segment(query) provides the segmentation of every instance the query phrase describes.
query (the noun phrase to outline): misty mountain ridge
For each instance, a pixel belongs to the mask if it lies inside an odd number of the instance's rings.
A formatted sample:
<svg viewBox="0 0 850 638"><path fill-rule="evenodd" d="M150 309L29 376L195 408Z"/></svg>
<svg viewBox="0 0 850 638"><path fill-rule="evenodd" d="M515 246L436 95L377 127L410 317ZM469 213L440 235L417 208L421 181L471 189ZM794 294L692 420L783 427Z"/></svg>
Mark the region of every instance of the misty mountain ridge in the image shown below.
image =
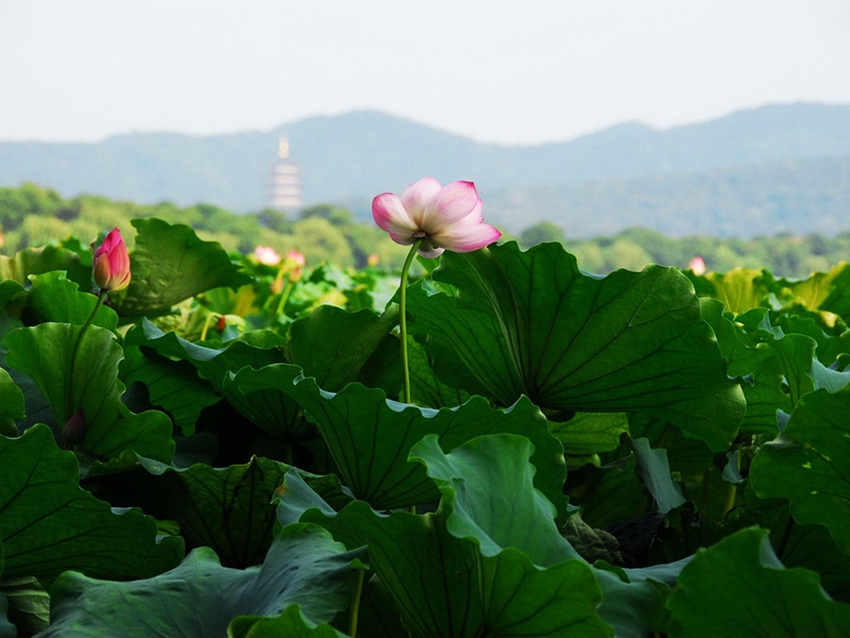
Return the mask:
<svg viewBox="0 0 850 638"><path fill-rule="evenodd" d="M850 156L850 105L792 104L760 107L702 123L660 130L638 123L621 124L565 142L530 146L506 146L482 143L379 112L357 111L342 115L307 118L266 131L202 137L170 133L116 135L96 144L0 142L0 186L15 186L29 180L71 196L87 193L145 203L169 200L184 207L201 201L239 212L259 211L268 205L270 172L277 159L278 138L289 136L293 162L300 167L303 204L339 203L351 206L360 217L368 217L368 203L376 193L399 190L427 174L445 183L459 178L475 181L485 202L485 215L513 232L544 218L561 225L571 234L592 235L597 227L613 233L636 217L665 232L681 227L687 216L720 220L698 232L748 235L769 233L783 217L800 218L799 228L821 212L841 229L850 227L850 194L847 160ZM741 210L748 210L749 225L741 222ZM722 196L707 196L718 187Z"/></svg>

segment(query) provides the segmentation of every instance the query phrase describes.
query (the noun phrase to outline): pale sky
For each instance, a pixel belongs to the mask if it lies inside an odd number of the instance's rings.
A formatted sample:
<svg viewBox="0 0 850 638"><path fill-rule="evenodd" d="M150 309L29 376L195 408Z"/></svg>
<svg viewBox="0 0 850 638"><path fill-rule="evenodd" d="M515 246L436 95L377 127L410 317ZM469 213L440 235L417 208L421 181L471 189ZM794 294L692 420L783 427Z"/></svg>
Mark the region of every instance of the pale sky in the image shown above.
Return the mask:
<svg viewBox="0 0 850 638"><path fill-rule="evenodd" d="M528 144L566 140L622 122L639 121L661 128L702 121L767 103L812 102L850 105L850 0L394 0L0 0L0 140L96 141L115 134L158 131L205 134L271 130L281 124L316 115L334 115L357 109L379 110L481 141L508 144Z"/></svg>

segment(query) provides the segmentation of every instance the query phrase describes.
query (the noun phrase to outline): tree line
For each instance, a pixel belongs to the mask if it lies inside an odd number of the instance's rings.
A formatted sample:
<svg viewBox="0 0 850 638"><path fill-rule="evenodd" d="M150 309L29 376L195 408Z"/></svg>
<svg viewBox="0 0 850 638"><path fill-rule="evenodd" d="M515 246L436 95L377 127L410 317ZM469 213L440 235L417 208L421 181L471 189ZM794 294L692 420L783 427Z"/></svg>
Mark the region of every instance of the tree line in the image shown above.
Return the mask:
<svg viewBox="0 0 850 638"><path fill-rule="evenodd" d="M111 200L101 196L83 195L68 199L53 190L25 182L19 188L0 188L0 225L4 253L10 254L29 246L39 245L73 236L85 242L116 225L130 241L134 234L130 220L142 217L158 217L170 223L191 225L202 239L219 242L227 251L250 254L257 245L271 246L281 255L292 249L302 252L313 265L327 260L342 267L363 268L370 260L388 269L400 269L407 250L389 240L385 233L370 223L357 222L349 210L333 205L322 205L306 208L292 216L271 209L239 216L217 206L203 204L182 208L170 202L147 205ZM577 257L580 267L587 271L603 274L618 268L640 269L647 264L656 263L684 268L697 256L701 257L710 271L725 272L736 267L765 268L781 277L804 277L847 259L850 254L850 231L828 236L816 234L763 236L748 240L702 236L671 238L647 228L629 228L614 235L583 240L570 238L554 223L545 220L528 227L515 236L505 233L504 240L516 239L525 248L547 241L559 242Z"/></svg>

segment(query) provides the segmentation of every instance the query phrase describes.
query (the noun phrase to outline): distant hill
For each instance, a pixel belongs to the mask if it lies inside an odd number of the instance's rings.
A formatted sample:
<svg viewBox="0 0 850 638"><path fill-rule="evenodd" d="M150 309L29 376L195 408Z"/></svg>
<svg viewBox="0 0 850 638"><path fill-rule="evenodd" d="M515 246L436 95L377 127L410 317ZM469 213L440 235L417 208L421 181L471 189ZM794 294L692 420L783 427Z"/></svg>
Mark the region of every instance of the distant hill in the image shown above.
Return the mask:
<svg viewBox="0 0 850 638"><path fill-rule="evenodd" d="M716 187L732 191L726 200L744 197L728 210L739 216L748 198L762 203L773 198L789 218L815 214L821 199L843 229L850 225L847 209L847 161L850 156L850 105L793 104L768 106L740 112L713 121L660 131L637 123L620 125L567 142L534 146L511 147L479 143L382 113L363 111L332 117L308 118L270 131L206 137L164 133L115 136L96 144L0 143L0 186L16 186L27 180L55 189L65 196L89 193L144 203L171 201L184 207L202 201L243 213L265 208L269 173L276 160L277 140L282 132L290 137L293 160L301 167L304 204L337 203L351 204L362 215L372 195L389 190L397 191L425 174L443 180L470 179L476 182L487 206L505 226L515 230L545 216L586 237L592 228L619 229L622 219L643 210L642 216L674 228L675 215L693 215L696 210L715 210L703 202ZM700 232L730 232L730 226L709 226ZM830 193L818 191L816 184L824 184ZM725 198L719 195L712 200L719 205Z"/></svg>
<svg viewBox="0 0 850 638"><path fill-rule="evenodd" d="M492 193L485 203L487 220L515 232L540 221L549 220L560 226L568 237L584 238L613 235L630 226L649 228L671 237L698 235L750 238L785 233L800 235L815 233L831 236L842 230L850 230L850 157L796 160L745 165L689 174L668 173L629 180L611 180L508 188Z"/></svg>

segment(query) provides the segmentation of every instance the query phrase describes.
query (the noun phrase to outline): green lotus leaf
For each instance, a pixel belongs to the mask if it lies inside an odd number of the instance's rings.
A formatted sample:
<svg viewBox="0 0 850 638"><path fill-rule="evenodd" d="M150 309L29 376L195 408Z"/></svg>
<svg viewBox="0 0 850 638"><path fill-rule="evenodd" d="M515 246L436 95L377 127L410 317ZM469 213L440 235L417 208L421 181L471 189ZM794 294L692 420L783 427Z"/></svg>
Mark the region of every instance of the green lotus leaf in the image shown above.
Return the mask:
<svg viewBox="0 0 850 638"><path fill-rule="evenodd" d="M391 595L406 628L417 638L474 638L481 635L483 616L476 566L476 550L472 543L454 538L445 530L445 516L429 514L418 516L405 512L396 512L389 516L379 515L363 501L355 501L333 516L328 517L317 509L308 510L302 517L302 521L318 523L349 548L368 546L369 564Z"/></svg>
<svg viewBox="0 0 850 638"><path fill-rule="evenodd" d="M192 228L183 224L171 225L154 217L130 221L138 232L131 256L131 282L127 290L116 296L115 309L121 317L152 316L166 312L174 305L205 291L226 286L235 289L251 282L251 278L238 270L219 243L200 240Z"/></svg>
<svg viewBox="0 0 850 638"><path fill-rule="evenodd" d="M222 567L213 551L208 548L195 549L177 568L152 578L124 583L92 579L75 572L68 572L59 578L52 589L52 625L41 636L45 638L72 636L82 638L100 636L132 636L136 638L191 638L226 635L231 621L238 616L277 616L291 606L300 606L300 611L313 623L327 622L349 604L352 584L351 563L361 552L348 552L325 531L315 525L295 525L287 528L271 548L262 566L241 570Z"/></svg>
<svg viewBox="0 0 850 638"><path fill-rule="evenodd" d="M8 607L7 615L17 628L20 633L26 635L35 635L49 626L49 620L50 598L48 593L35 577L28 576L20 577L5 577L0 580L0 596L4 596ZM4 635L0 628L0 636Z"/></svg>
<svg viewBox="0 0 850 638"><path fill-rule="evenodd" d="M482 397L474 397L461 406L436 410L398 403L387 399L383 391L352 383L337 393L329 393L320 388L312 378L305 378L298 366L275 364L258 369L244 368L231 377L231 382L247 394L275 388L290 395L305 408L309 420L315 423L331 452L345 482L357 498L367 501L376 509L408 507L438 500L439 493L421 467L407 462L407 453L424 435L433 434L440 436L441 445L451 449L478 435L505 432L526 435L535 445L534 463L537 468L536 485L557 505L559 518L565 515L567 505L562 493L565 470L561 445L549 434L546 421L538 409L523 397L507 410L493 409Z"/></svg>
<svg viewBox="0 0 850 638"><path fill-rule="evenodd" d="M287 362L303 367L305 376L314 377L322 389L335 391L356 380L362 368L381 342L398 323L398 310L378 315L367 308L354 313L329 305L322 305L304 317L293 322L290 328L290 339L285 348Z"/></svg>
<svg viewBox="0 0 850 638"><path fill-rule="evenodd" d="M125 346L123 360L120 365L120 375L123 383L129 387L132 383L139 382L146 387L150 404L167 412L176 427L180 429L184 436L190 436L194 433L196 424L202 410L218 402L221 398L207 381L199 378L196 370L190 363L183 361L173 361L154 352L143 353L139 346Z"/></svg>
<svg viewBox="0 0 850 638"><path fill-rule="evenodd" d="M843 552L850 554L850 423L847 418L850 408L850 388L834 394L822 389L804 396L793 413L781 437L761 448L752 462L750 476L751 485L760 498L789 498L792 515L799 523L824 525L830 531L837 545Z"/></svg>
<svg viewBox="0 0 850 638"><path fill-rule="evenodd" d="M850 264L841 262L825 273L817 273L804 280L792 282L782 280L781 282L793 296L805 305L808 309L827 311L841 316L845 322L850 323L850 279Z"/></svg>
<svg viewBox="0 0 850 638"><path fill-rule="evenodd" d="M773 290L774 279L766 271L747 268L736 268L726 273L708 273L702 278L706 285L699 290L700 294L706 294L720 301L728 311L734 314L738 314L763 305L763 301Z"/></svg>
<svg viewBox="0 0 850 638"><path fill-rule="evenodd" d="M529 441L508 433L475 438L447 454L442 451L435 436L426 436L411 452L411 458L423 463L443 494L442 507L451 502L452 508L447 514L447 529L455 538L474 539L482 556L483 592L497 592L499 586L507 585L506 605L528 596L527 605L537 600L539 618L529 621L529 635L558 635L542 630L549 621L553 633L568 614L551 588L568 570L577 581L571 584L562 580L557 592L562 595L585 596L584 605L590 602L591 583L597 581L603 595L598 617L615 629L616 635L636 638L644 636L660 624L663 601L649 578L671 586L686 561L640 569L591 568L560 533L555 523L552 506L532 485L533 467L528 461L532 451ZM594 619L584 631L600 632L605 625ZM569 604L572 611L588 609L575 600ZM484 607L493 614L495 601Z"/></svg>
<svg viewBox="0 0 850 638"><path fill-rule="evenodd" d="M0 280L13 280L22 285L27 284L29 275L38 275L54 271L66 271L68 279L77 284L82 290L89 290L92 285L91 265L82 263L79 255L69 249L48 245L21 250L12 257L0 254Z"/></svg>
<svg viewBox="0 0 850 638"><path fill-rule="evenodd" d="M265 618L253 616L241 616L234 619L228 629L228 638L279 638L283 636L290 638L345 638L345 634L340 633L329 625L324 623L316 626L305 619L300 611L299 605L289 605L279 617Z"/></svg>
<svg viewBox="0 0 850 638"><path fill-rule="evenodd" d="M723 305L712 299L703 299L701 304L703 317L715 332L723 355L729 363L728 372L730 376L747 379L741 386L747 402L745 417L740 427L744 432L778 434L777 409L790 413L792 409L791 399L783 387L784 370L777 351L764 342L756 335L748 334L741 325L734 323L723 315Z"/></svg>
<svg viewBox="0 0 850 638"><path fill-rule="evenodd" d="M136 508L116 514L107 503L80 489L78 484L79 468L73 453L59 450L49 429L42 425L30 428L19 438L0 437L0 461L5 477L0 486L0 537L5 556L4 577L31 576L51 580L66 570L73 569L95 577L121 580L149 577L178 565L183 553L183 542L175 537L156 541L156 522Z"/></svg>
<svg viewBox="0 0 850 638"><path fill-rule="evenodd" d="M66 279L66 273L60 271L30 276L32 286L27 296L26 306L21 316L26 323L31 325L44 322L60 322L83 325L91 315L96 304L97 297L86 290L82 292L76 283ZM114 331L117 325L118 318L114 310L106 306L101 306L92 324Z"/></svg>
<svg viewBox="0 0 850 638"><path fill-rule="evenodd" d="M822 591L817 573L804 569L784 569L767 540L768 530L750 528L737 532L709 548L699 550L693 560L680 574L677 587L666 602L672 616L669 634L672 638L728 636L740 636L772 638L807 636L839 637L846 636L850 621L850 606L830 600Z"/></svg>
<svg viewBox="0 0 850 638"><path fill-rule="evenodd" d="M439 336L454 348L466 366L501 404L510 405L523 393L542 408L570 411L597 412L649 411L682 428L690 436L706 441L714 451L728 448L746 411L742 389L727 378L726 365L710 327L700 318L700 304L689 281L675 269L651 266L639 273L620 270L600 279L580 273L574 257L554 243L541 244L523 253L514 242L466 254L445 253L434 278L458 287L458 295L429 294L421 284L410 288L411 331Z"/></svg>
<svg viewBox="0 0 850 638"><path fill-rule="evenodd" d="M45 323L37 326L20 328L9 333L3 342L8 349L7 364L23 372L33 379L48 400L58 423L64 425L77 410L82 410L86 425L85 436L77 447L97 458L109 459L130 448L142 455L169 463L174 453L171 421L163 412L151 410L135 415L120 400L125 388L118 378L118 368L124 352L111 331L92 325L86 330L80 344L74 370L70 369L73 350L80 337L81 327L63 323ZM72 375L76 380L72 395L70 380Z"/></svg>
<svg viewBox="0 0 850 638"><path fill-rule="evenodd" d="M223 383L229 372L235 372L246 366L261 366L285 361L283 350L284 341L280 336L270 331L254 331L246 335L246 340L235 340L220 348L212 348L198 345L183 339L174 333L165 333L145 319L140 325L130 330L126 338L126 344L152 348L161 355L187 361L239 412L270 435L285 441L298 442L308 437L311 431L309 424L303 419L300 406L285 393L274 388L246 394L237 387Z"/></svg>
<svg viewBox="0 0 850 638"><path fill-rule="evenodd" d="M145 492L144 497L150 501L150 509L157 517L176 521L182 532L197 546L209 546L216 552L224 566L242 568L260 563L271 545L275 518L275 509L271 502L290 467L276 461L255 457L249 463L220 468L199 464L180 470L143 458L138 458L138 463L150 474L146 477L134 476L134 489Z"/></svg>
<svg viewBox="0 0 850 638"><path fill-rule="evenodd" d="M549 422L550 433L563 443L568 465L573 465L575 460L616 449L619 445L621 435L628 432L629 426L627 415L623 413L577 413L568 420L561 422Z"/></svg>

